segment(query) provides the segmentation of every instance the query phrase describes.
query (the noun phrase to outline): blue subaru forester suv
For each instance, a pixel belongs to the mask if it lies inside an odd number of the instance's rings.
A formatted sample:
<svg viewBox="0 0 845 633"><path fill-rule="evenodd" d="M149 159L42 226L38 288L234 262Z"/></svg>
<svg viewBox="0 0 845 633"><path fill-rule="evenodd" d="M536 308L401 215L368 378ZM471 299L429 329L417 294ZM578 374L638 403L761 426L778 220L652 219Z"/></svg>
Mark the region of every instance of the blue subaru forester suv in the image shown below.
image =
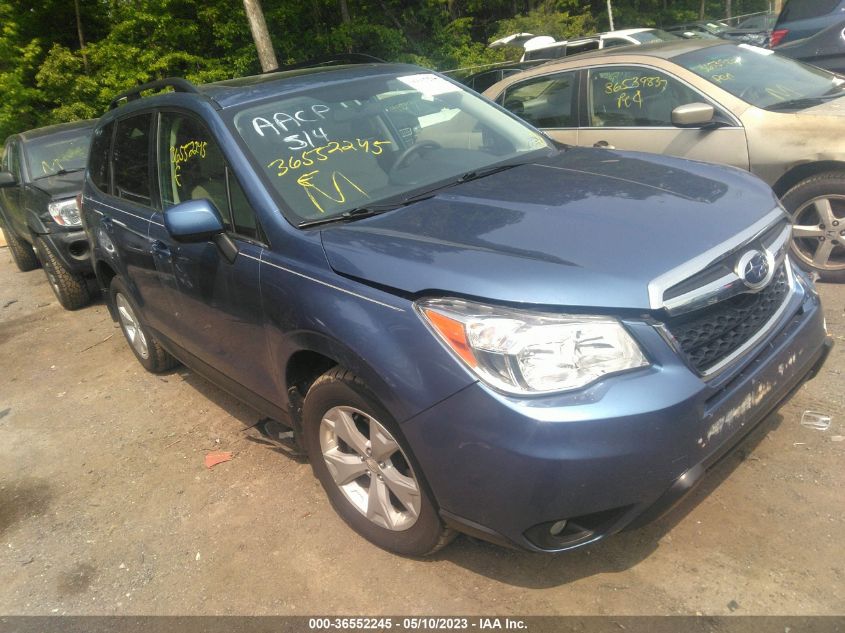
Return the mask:
<svg viewBox="0 0 845 633"><path fill-rule="evenodd" d="M83 216L99 281L136 358L150 371L164 371L180 361L294 431L335 509L351 527L378 546L407 555L431 554L459 531L533 551L562 551L645 522L670 506L823 363L830 345L814 285L786 255L791 226L769 187L739 170L647 154L555 146L540 133L492 103L437 74L409 65L367 63L300 69L200 86L178 79L155 82L119 96L95 129L84 187Z"/></svg>

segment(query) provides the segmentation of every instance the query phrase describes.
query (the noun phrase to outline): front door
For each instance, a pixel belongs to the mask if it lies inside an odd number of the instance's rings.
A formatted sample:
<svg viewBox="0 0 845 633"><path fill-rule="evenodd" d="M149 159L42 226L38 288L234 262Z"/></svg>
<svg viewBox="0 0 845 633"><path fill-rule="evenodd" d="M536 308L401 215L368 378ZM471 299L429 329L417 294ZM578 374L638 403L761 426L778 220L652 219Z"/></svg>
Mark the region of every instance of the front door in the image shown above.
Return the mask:
<svg viewBox="0 0 845 633"><path fill-rule="evenodd" d="M673 108L692 103L712 103L709 99L677 78L651 67L614 65L594 68L587 71L586 109L587 119L578 131L577 144L583 146L612 147L618 149L644 151L730 165L749 170L749 160L745 131L735 118L714 104L717 118L723 119L728 125L712 129L685 129L672 125L671 115Z"/></svg>
<svg viewBox="0 0 845 633"><path fill-rule="evenodd" d="M531 78L508 87L505 93L497 99L505 108L536 127L541 129L549 136L557 141L574 145L577 141L576 113L577 85L577 71L568 71Z"/></svg>
<svg viewBox="0 0 845 633"><path fill-rule="evenodd" d="M173 313L167 317L174 341L198 359L267 400L278 401L267 349L259 275L263 238L254 213L242 189L227 164L218 144L205 125L193 116L177 112L162 112L160 116L158 130L158 179L164 212L180 202L204 198L212 202L220 213L227 232L238 247L239 253L233 263L228 262L213 241L179 242L169 236L163 226L152 224L151 230L162 291L170 294Z"/></svg>

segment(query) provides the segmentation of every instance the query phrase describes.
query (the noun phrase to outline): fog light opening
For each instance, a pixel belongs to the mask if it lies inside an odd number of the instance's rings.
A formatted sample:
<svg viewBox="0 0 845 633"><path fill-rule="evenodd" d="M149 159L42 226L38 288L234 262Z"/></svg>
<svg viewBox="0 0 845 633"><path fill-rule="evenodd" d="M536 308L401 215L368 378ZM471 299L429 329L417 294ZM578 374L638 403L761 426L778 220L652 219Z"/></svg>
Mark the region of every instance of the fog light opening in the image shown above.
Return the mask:
<svg viewBox="0 0 845 633"><path fill-rule="evenodd" d="M563 532L567 525L568 521L566 520L561 520L552 524L549 530L550 535L555 536L559 536Z"/></svg>

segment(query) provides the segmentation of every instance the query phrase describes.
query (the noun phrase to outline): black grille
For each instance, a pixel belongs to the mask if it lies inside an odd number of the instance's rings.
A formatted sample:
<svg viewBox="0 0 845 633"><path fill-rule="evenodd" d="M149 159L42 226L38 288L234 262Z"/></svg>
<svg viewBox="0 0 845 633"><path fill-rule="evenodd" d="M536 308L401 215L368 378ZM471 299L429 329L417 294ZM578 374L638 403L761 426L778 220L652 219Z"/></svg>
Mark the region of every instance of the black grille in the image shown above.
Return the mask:
<svg viewBox="0 0 845 633"><path fill-rule="evenodd" d="M690 314L686 314L666 320L666 327L675 338L691 363L702 374L737 350L767 323L783 303L790 291L785 265L780 268L768 286L758 293L741 294Z"/></svg>

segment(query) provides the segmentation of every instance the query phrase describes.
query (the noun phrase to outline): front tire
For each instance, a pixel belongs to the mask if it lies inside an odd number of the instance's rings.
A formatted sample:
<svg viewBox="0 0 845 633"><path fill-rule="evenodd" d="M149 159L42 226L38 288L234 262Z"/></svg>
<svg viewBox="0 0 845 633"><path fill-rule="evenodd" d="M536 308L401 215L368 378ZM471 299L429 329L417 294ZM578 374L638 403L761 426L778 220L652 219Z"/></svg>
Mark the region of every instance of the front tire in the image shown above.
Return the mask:
<svg viewBox="0 0 845 633"><path fill-rule="evenodd" d="M48 243L42 237L36 237L35 242L35 247L46 274L52 290L62 306L68 310L75 310L85 306L90 302L91 296L85 276L69 271L54 253Z"/></svg>
<svg viewBox="0 0 845 633"><path fill-rule="evenodd" d="M144 368L153 373L160 373L168 370L178 365L178 361L165 349L140 318L140 313L121 278L115 277L110 284L109 295L110 300L117 314L119 324L130 348Z"/></svg>
<svg viewBox="0 0 845 633"><path fill-rule="evenodd" d="M789 190L782 198L783 205L792 216L793 228L791 250L796 263L806 270L818 273L824 281L845 283L845 172L829 172L805 179Z"/></svg>
<svg viewBox="0 0 845 633"><path fill-rule="evenodd" d="M365 538L381 548L406 556L425 556L434 553L452 540L454 533L443 525L425 487L418 468L414 466L395 423L389 414L372 395L360 379L347 370L337 367L325 373L313 383L306 396L303 408L304 439L314 474L323 486L334 508L349 526Z"/></svg>
<svg viewBox="0 0 845 633"><path fill-rule="evenodd" d="M21 272L27 272L38 268L40 264L32 246L27 242L16 235L13 230L6 228L2 228L3 233L15 263Z"/></svg>

